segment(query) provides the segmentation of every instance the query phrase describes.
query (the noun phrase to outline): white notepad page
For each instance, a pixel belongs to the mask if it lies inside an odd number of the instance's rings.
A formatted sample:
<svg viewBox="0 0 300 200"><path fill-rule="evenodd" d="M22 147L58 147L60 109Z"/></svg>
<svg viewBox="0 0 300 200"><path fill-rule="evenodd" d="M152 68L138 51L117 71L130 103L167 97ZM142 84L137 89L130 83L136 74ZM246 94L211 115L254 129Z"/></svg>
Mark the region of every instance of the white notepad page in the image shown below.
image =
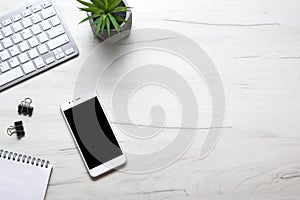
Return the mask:
<svg viewBox="0 0 300 200"><path fill-rule="evenodd" d="M21 155L19 161L17 161L20 154L15 155L15 160L13 160L13 154L11 154L9 159L9 151L4 158L4 152L2 152L0 159L0 198L7 200L20 200L24 199L29 200L44 200L49 180L52 168L52 165L48 164L47 165L47 161L31 157L29 160L27 156ZM42 161L44 162L42 166Z"/></svg>

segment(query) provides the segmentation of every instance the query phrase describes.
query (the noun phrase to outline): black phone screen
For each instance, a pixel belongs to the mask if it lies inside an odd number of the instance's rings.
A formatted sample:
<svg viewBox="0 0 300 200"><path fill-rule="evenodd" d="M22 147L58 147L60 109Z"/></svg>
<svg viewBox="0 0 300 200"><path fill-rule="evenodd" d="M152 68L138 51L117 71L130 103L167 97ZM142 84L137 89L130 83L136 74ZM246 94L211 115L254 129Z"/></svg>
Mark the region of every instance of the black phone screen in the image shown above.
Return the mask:
<svg viewBox="0 0 300 200"><path fill-rule="evenodd" d="M97 97L93 98L73 107L63 112L67 120L83 156L89 169L92 169L123 154L115 136L112 130L101 106Z"/></svg>

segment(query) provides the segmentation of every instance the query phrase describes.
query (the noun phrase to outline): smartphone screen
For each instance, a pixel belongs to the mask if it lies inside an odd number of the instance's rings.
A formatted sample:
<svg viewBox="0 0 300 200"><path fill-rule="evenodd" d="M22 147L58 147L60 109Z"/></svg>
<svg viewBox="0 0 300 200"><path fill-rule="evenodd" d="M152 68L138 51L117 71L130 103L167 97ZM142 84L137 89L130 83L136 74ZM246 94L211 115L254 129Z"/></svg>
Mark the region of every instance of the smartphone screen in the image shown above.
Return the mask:
<svg viewBox="0 0 300 200"><path fill-rule="evenodd" d="M115 136L111 128L97 97L93 98L73 107L69 109L64 111L64 114L72 131L83 156L87 165L90 170L100 165L117 157L122 155L122 152Z"/></svg>

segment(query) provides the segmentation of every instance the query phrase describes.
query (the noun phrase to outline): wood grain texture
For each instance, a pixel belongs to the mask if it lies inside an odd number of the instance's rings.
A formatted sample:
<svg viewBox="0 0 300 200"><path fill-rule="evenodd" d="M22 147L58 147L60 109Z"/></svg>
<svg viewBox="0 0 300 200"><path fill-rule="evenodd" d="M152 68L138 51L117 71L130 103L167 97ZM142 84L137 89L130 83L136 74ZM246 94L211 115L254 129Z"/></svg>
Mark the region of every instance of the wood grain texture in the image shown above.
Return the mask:
<svg viewBox="0 0 300 200"><path fill-rule="evenodd" d="M72 97L74 86L78 72L87 55L99 42L94 40L88 23L78 25L79 20L85 15L77 11L78 4L72 0L60 1L56 0L79 48L80 56L45 73L1 93L0 100L0 147L14 151L47 158L53 163L54 168L46 198L47 200L72 199L173 199L246 200L250 199L271 200L297 200L300 195L300 125L299 121L300 105L300 20L299 15L300 1L296 0L285 1L281 0L272 1L262 0L212 0L208 1L200 0L181 1L177 0L127 0L133 8L133 29L148 28L163 28L176 31L191 38L204 48L215 64L223 80L226 97L226 121L222 129L223 135L215 149L206 159L199 160L200 145L209 128L210 103L201 80L189 80L200 91L197 96L201 111L199 127L189 127L197 130L197 136L188 151L172 165L156 172L143 174L130 174L119 172L110 173L98 179L94 180L89 177L69 132L59 110L61 104ZM141 96L145 103L131 108L132 114L137 123L148 129L154 129L159 127L149 127L148 106L154 104L155 100ZM32 118L16 115L16 105L26 96L33 97L35 110ZM27 136L20 140L6 135L6 128L17 119L24 120ZM162 128L166 134L181 128L177 118L178 111L175 105L168 126ZM31 1L28 0L15 0L0 5L0 12L3 14ZM113 126L120 124L133 126L127 122L111 121ZM172 105L172 97L167 97L163 102ZM109 100L104 96L105 106L109 105Z"/></svg>

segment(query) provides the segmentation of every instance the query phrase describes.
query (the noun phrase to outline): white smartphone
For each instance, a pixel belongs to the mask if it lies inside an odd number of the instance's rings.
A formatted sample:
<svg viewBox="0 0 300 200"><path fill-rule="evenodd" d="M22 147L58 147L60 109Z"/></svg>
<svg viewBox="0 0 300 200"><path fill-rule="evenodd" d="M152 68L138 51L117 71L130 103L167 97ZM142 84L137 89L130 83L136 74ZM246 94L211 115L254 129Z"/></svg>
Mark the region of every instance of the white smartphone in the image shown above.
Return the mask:
<svg viewBox="0 0 300 200"><path fill-rule="evenodd" d="M87 93L75 99L69 101L61 105L61 110L64 117L72 134L73 138L82 157L90 176L95 177L117 167L118 167L126 163L126 158L109 123L104 111L96 94L94 93Z"/></svg>

